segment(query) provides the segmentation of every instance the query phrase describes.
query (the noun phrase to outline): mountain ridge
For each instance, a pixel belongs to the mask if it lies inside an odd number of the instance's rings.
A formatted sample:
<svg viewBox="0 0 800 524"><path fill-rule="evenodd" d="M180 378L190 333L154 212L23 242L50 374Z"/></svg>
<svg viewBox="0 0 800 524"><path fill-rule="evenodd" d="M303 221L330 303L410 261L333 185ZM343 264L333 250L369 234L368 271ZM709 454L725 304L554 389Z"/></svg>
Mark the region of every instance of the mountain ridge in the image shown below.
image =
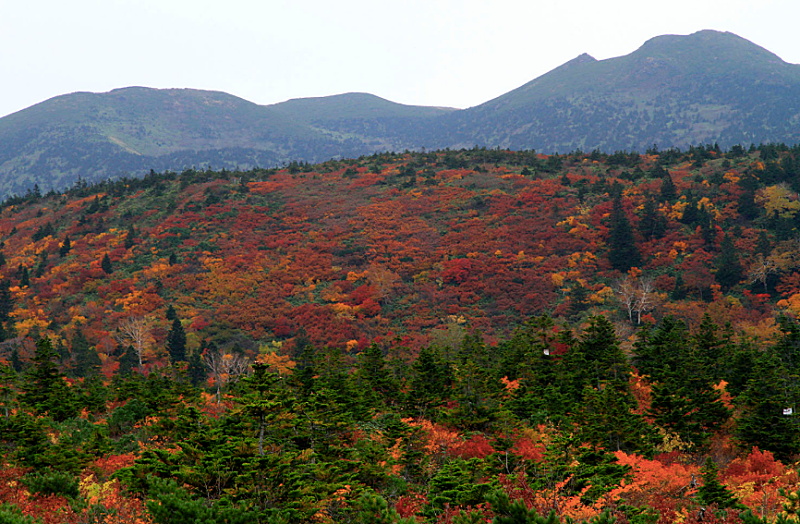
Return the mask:
<svg viewBox="0 0 800 524"><path fill-rule="evenodd" d="M81 92L58 96L0 119L0 196L23 193L37 183L43 190L67 187L80 177L89 180L190 167L270 167L294 161L313 162L390 151L478 147L539 150L547 153L579 150L644 150L655 143L664 148L716 143L724 147L739 144L800 141L800 65L790 64L771 52L733 33L706 30L687 35L664 35L651 38L630 54L599 61L585 53L513 90L477 106L458 109L399 104L368 93L347 93L323 97L294 99L262 106L227 93L184 88L156 89L132 86L103 93Z"/></svg>

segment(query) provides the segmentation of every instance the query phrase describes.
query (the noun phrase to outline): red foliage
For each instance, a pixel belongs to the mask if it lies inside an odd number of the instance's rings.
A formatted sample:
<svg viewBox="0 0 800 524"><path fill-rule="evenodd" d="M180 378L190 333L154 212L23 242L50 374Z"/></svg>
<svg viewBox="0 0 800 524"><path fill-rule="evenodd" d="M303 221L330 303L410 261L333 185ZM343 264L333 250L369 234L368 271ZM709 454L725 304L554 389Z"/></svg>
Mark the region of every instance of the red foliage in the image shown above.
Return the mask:
<svg viewBox="0 0 800 524"><path fill-rule="evenodd" d="M449 453L451 456L463 458L467 459L472 458L483 458L490 454L495 452L495 450L485 436L481 435L473 435L470 439L450 448Z"/></svg>

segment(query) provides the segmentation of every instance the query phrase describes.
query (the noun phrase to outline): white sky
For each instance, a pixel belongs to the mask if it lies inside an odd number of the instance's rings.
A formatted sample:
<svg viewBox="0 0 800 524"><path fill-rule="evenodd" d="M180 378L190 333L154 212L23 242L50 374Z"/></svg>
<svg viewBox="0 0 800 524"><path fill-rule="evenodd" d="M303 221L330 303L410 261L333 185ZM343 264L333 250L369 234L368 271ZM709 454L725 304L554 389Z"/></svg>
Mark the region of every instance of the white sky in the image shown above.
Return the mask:
<svg viewBox="0 0 800 524"><path fill-rule="evenodd" d="M799 0L593 0L55 0L0 0L0 117L58 95L78 91L101 92L134 85L162 88L183 87L224 91L262 105L300 97L322 96L354 91L368 92L399 103L465 108L477 105L519 86L582 53L603 59L630 53L652 37L664 34L687 34L703 29L729 30L773 52L789 63L800 63Z"/></svg>

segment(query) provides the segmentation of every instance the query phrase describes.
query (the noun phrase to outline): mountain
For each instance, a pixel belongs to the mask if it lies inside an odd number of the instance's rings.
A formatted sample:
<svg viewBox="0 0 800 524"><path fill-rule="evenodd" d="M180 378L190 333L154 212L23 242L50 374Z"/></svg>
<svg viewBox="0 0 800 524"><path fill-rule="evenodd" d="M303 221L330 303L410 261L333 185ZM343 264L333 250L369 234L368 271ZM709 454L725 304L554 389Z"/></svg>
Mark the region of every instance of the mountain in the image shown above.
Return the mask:
<svg viewBox="0 0 800 524"><path fill-rule="evenodd" d="M409 106L393 103L372 95L353 94L316 99L294 100L271 106L261 106L226 93L186 89L155 89L132 87L104 93L77 93L60 96L0 119L0 195L21 194L37 183L43 189L68 187L79 177L91 181L124 175L200 166L210 166L230 168L264 166L270 167L295 160L314 162L336 157L355 157L378 150L406 148L401 139L390 139L391 133L368 133L370 127L401 128L406 120L415 121L448 112L443 109ZM346 127L348 123L365 129L360 134Z"/></svg>
<svg viewBox="0 0 800 524"><path fill-rule="evenodd" d="M449 116L444 126L450 132L443 142L452 147L470 147L475 144L515 149L533 148L549 152L599 149L604 151L627 150L643 151L655 143L663 147L682 147L715 141L724 146L764 142L800 142L800 66L786 63L775 55L731 33L702 31L687 36L662 36L653 38L630 55L599 61L585 54L510 92L484 104Z"/></svg>
<svg viewBox="0 0 800 524"><path fill-rule="evenodd" d="M68 187L79 177L91 180L190 167L243 168L359 156L376 152L445 148L498 147L516 150L535 149L543 152L645 150L656 144L663 149L715 142L724 147L739 144L800 141L800 66L784 62L774 54L734 34L706 30L686 36L669 35L653 38L629 55L600 61L584 54L514 90L484 104L464 110L402 105L363 92L294 100L264 107L224 93L184 89L161 90L133 87L100 94L78 93L60 96L0 119L0 195L22 194L36 183L43 189Z"/></svg>

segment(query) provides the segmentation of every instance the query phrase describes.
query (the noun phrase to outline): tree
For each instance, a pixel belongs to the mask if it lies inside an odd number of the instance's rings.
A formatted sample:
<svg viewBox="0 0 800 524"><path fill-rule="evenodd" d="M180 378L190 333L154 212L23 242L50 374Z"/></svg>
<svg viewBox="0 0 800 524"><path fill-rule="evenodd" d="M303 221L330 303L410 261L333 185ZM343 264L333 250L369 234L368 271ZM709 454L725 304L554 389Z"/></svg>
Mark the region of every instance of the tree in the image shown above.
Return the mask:
<svg viewBox="0 0 800 524"><path fill-rule="evenodd" d="M118 341L123 347L132 346L138 361L139 370L143 372L143 356L152 341L150 323L145 317L131 317L121 322L118 328Z"/></svg>
<svg viewBox="0 0 800 524"><path fill-rule="evenodd" d="M169 353L170 359L173 364L182 361L186 361L186 335L179 318L175 317L172 322L172 326L168 334L167 341L167 348Z"/></svg>
<svg viewBox="0 0 800 524"><path fill-rule="evenodd" d="M105 253L101 262L101 268L105 274L111 274L113 271L113 269L111 261L107 253L106 254Z"/></svg>
<svg viewBox="0 0 800 524"><path fill-rule="evenodd" d="M72 355L74 360L73 369L75 376L82 377L87 377L97 375L100 369L102 363L95 347L90 345L79 326L71 339L71 345Z"/></svg>
<svg viewBox="0 0 800 524"><path fill-rule="evenodd" d="M723 291L728 291L742 280L742 267L739 261L739 257L730 235L726 234L723 239L720 245L720 252L716 260L716 268L715 279L720 285Z"/></svg>
<svg viewBox="0 0 800 524"><path fill-rule="evenodd" d="M48 413L55 419L61 421L74 416L76 408L72 400L73 395L63 379L63 375L59 372L56 362L58 357L53 348L49 338L42 338L36 344L36 348L31 367L26 374L22 389L24 393L21 400L40 414Z"/></svg>
<svg viewBox="0 0 800 524"><path fill-rule="evenodd" d="M63 258L64 257L70 252L71 248L71 243L70 239L68 235L66 235L62 244L59 249L59 256Z"/></svg>
<svg viewBox="0 0 800 524"><path fill-rule="evenodd" d="M608 257L609 261L614 269L624 272L628 271L632 267L637 267L641 266L641 255L634 241L632 228L623 208L621 197L618 196L614 198L610 221L610 229L608 242L609 246Z"/></svg>
<svg viewBox="0 0 800 524"><path fill-rule="evenodd" d="M640 220L638 226L639 233L646 239L659 238L663 237L666 232L667 226L666 218L662 214L658 212L657 202L650 195L645 202Z"/></svg>
<svg viewBox="0 0 800 524"><path fill-rule="evenodd" d="M704 465L701 470L703 484L698 489L698 497L701 502L706 505L715 505L721 509L737 507L740 505L737 500L734 494L729 491L726 486L720 483L718 477L718 469L716 463L708 456Z"/></svg>

